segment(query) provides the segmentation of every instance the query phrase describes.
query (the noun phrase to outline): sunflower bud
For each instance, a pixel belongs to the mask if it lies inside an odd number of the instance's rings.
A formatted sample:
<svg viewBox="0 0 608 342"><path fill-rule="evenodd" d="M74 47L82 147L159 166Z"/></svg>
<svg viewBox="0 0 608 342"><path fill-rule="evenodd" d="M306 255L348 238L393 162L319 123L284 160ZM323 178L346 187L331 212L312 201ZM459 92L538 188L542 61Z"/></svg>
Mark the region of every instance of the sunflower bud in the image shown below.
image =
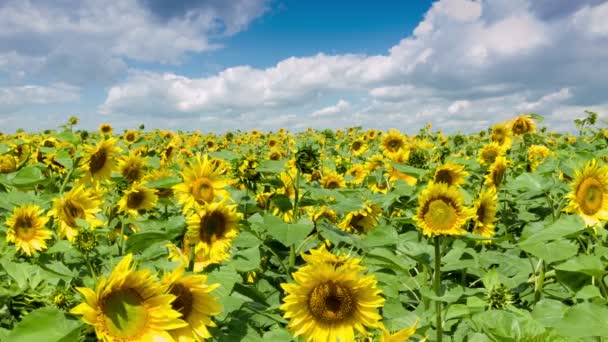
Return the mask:
<svg viewBox="0 0 608 342"><path fill-rule="evenodd" d="M74 243L75 248L84 254L90 253L94 250L98 243L94 232L90 230L86 229L82 229L75 238Z"/></svg>
<svg viewBox="0 0 608 342"><path fill-rule="evenodd" d="M501 285L492 288L491 290L486 293L485 300L487 304L489 309L495 309L500 310L504 309L509 305L513 303L513 297L511 293L510 293L508 289Z"/></svg>
<svg viewBox="0 0 608 342"><path fill-rule="evenodd" d="M429 157L428 153L424 150L419 148L414 148L410 153L409 157L407 162L410 166L423 169L426 165L428 161Z"/></svg>

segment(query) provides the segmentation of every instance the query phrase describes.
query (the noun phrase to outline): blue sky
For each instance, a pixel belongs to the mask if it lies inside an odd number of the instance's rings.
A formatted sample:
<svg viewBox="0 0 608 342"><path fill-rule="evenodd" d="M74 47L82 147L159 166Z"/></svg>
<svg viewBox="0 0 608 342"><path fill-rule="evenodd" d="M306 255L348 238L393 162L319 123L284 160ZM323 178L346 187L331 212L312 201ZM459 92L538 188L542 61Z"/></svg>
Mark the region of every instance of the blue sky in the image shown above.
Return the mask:
<svg viewBox="0 0 608 342"><path fill-rule="evenodd" d="M414 132L427 122L445 131L476 131L525 111L543 114L552 130L571 130L573 119L584 116L584 109L596 110L603 119L608 111L608 68L602 68L608 55L608 2L603 0L476 0L402 1L186 0L165 1L157 0L7 0L0 2L0 131L11 132L20 127L33 131L56 127L73 115L81 117L81 128L94 129L102 122L111 122L119 131L143 123L148 127L222 132L239 128L271 130L281 127L297 130L307 128L338 128L356 125Z"/></svg>

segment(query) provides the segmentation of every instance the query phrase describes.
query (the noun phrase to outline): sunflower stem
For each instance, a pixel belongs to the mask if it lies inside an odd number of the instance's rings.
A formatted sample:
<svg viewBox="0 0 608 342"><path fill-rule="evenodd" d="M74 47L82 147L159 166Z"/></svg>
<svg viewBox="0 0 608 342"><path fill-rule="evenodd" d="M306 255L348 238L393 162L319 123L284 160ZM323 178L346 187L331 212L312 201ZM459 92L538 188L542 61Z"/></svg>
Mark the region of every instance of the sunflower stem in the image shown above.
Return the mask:
<svg viewBox="0 0 608 342"><path fill-rule="evenodd" d="M297 222L298 218L299 191L300 173L299 169L297 169L296 172L295 180L294 185L294 190L295 196L294 195L293 215L293 222Z"/></svg>
<svg viewBox="0 0 608 342"><path fill-rule="evenodd" d="M441 293L440 289L441 283L441 254L440 250L441 244L440 237L435 235L434 242L435 261L434 278L434 289L436 297L440 297ZM436 300L435 302L436 320L437 342L442 342L443 333L442 328L442 321L441 314L442 306L440 301Z"/></svg>
<svg viewBox="0 0 608 342"><path fill-rule="evenodd" d="M97 279L97 275L91 263L88 253L84 253L84 258L88 268L91 275L94 279L97 284L98 277Z"/></svg>
<svg viewBox="0 0 608 342"><path fill-rule="evenodd" d="M544 261L540 258L538 265L537 263L536 271L538 274L537 280L535 285L534 296L534 303L536 304L541 298L545 275L544 271Z"/></svg>

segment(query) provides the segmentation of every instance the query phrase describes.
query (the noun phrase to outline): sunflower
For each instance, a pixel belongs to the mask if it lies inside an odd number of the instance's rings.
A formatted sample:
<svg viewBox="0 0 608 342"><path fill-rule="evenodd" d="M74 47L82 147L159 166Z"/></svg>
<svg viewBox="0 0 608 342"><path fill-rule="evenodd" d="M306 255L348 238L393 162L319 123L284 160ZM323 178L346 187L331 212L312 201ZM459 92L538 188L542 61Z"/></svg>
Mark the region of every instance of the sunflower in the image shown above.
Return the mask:
<svg viewBox="0 0 608 342"><path fill-rule="evenodd" d="M363 165L359 164L353 164L351 168L346 171L346 174L354 178L350 182L353 184L361 184L367 175L367 171L365 167Z"/></svg>
<svg viewBox="0 0 608 342"><path fill-rule="evenodd" d="M6 234L6 238L8 242L15 243L17 250L22 252L29 256L34 254L47 248L46 241L52 238L52 232L44 228L49 219L43 215L41 208L33 204L28 205L23 205L14 208L11 216L7 219L6 224L8 228Z"/></svg>
<svg viewBox="0 0 608 342"><path fill-rule="evenodd" d="M377 289L377 282L374 275L364 275L360 270L347 267L336 267L327 263L318 263L305 266L292 275L296 283L284 283L280 285L286 293L280 309L284 311L284 317L289 320L288 327L296 337L303 336L306 341L323 342L330 341L355 342L355 330L365 337L367 328L377 328L381 326L380 317L376 308L382 307L384 300L380 295L381 290Z"/></svg>
<svg viewBox="0 0 608 342"><path fill-rule="evenodd" d="M513 134L518 136L527 133L532 133L536 132L536 124L533 119L531 115L521 115L518 117L513 119L510 123L511 130Z"/></svg>
<svg viewBox="0 0 608 342"><path fill-rule="evenodd" d="M140 156L135 152L133 151L119 160L118 168L122 176L130 183L136 182L141 180L144 176L146 163L146 159Z"/></svg>
<svg viewBox="0 0 608 342"><path fill-rule="evenodd" d="M214 163L205 154L204 158L197 157L193 163L184 169L181 174L184 182L173 187L175 191L179 203L182 204L185 210L214 201L217 198L229 198L229 193L224 189L229 183L222 174L223 169L214 167Z"/></svg>
<svg viewBox="0 0 608 342"><path fill-rule="evenodd" d="M271 160L280 160L284 158L285 156L285 154L283 150L279 148L275 147L276 148L271 148L269 152L268 153L268 159Z"/></svg>
<svg viewBox="0 0 608 342"><path fill-rule="evenodd" d="M368 183L368 186L373 193L381 193L385 194L388 193L389 187L388 182L388 178L382 177L375 177L375 180Z"/></svg>
<svg viewBox="0 0 608 342"><path fill-rule="evenodd" d="M294 181L295 176L293 176L290 174L286 172L281 172L279 175L279 179L280 179L283 185L281 187L277 189L277 193L286 195L287 197L291 198L295 198L295 194Z"/></svg>
<svg viewBox="0 0 608 342"><path fill-rule="evenodd" d="M312 207L310 208L314 208L310 213L311 220L316 224L319 220L325 219L329 221L330 222L335 223L337 219L337 215L335 211L324 205L323 206L317 207Z"/></svg>
<svg viewBox="0 0 608 342"><path fill-rule="evenodd" d="M508 160L503 156L498 156L490 168L488 173L485 177L485 183L488 187L492 187L497 188L501 184L504 179L505 174L509 164Z"/></svg>
<svg viewBox="0 0 608 342"><path fill-rule="evenodd" d="M363 271L364 267L360 265L361 259L355 257L351 257L346 255L337 255L332 253L328 251L325 244L321 244L318 248L309 250L309 254L303 254L302 257L308 265L326 264L331 266L336 269L345 267L351 269L355 271Z"/></svg>
<svg viewBox="0 0 608 342"><path fill-rule="evenodd" d="M541 165L544 160L549 157L555 154L547 147L543 145L531 145L528 149L527 157L531 170L534 171L537 167Z"/></svg>
<svg viewBox="0 0 608 342"><path fill-rule="evenodd" d="M384 166L385 166L385 161L383 156L379 154L376 154L366 159L365 166L365 167L370 173Z"/></svg>
<svg viewBox="0 0 608 342"><path fill-rule="evenodd" d="M493 142L485 145L480 149L478 156L478 162L483 165L490 165L494 162L497 157L504 155L505 149L497 143Z"/></svg>
<svg viewBox="0 0 608 342"><path fill-rule="evenodd" d="M444 183L430 183L419 197L418 209L414 219L424 235L428 236L451 235L460 235L465 233L463 226L468 220L474 216L475 212L473 208L467 208L463 206L464 197L457 187L448 185Z"/></svg>
<svg viewBox="0 0 608 342"><path fill-rule="evenodd" d="M390 130L384 137L382 140L381 145L382 152L389 158L392 159L397 156L401 153L406 149L406 140L404 136L400 132L396 130Z"/></svg>
<svg viewBox="0 0 608 342"><path fill-rule="evenodd" d="M59 198L54 199L53 203L53 207L49 213L49 216L53 216L58 222L58 234L60 238L66 238L72 243L80 230L77 219L87 221L90 227L94 228L102 224L100 219L95 215L100 211L101 199L97 194L100 190L87 188L82 185L78 185Z"/></svg>
<svg viewBox="0 0 608 342"><path fill-rule="evenodd" d="M511 146L511 131L509 126L505 123L500 123L492 126L491 136L491 140L501 146L507 149Z"/></svg>
<svg viewBox="0 0 608 342"><path fill-rule="evenodd" d="M392 184L396 182L397 180L401 180L405 181L408 185L413 186L417 183L418 179L414 176L412 176L406 173L398 171L395 167L391 166L389 166L389 180Z"/></svg>
<svg viewBox="0 0 608 342"><path fill-rule="evenodd" d="M351 153L355 156L359 156L363 154L367 150L367 146L364 140L362 139L355 139L350 145L350 149Z"/></svg>
<svg viewBox="0 0 608 342"><path fill-rule="evenodd" d="M124 134L123 139L124 137L125 142L126 142L129 144L131 144L138 140L139 136L137 132L132 130L127 130Z"/></svg>
<svg viewBox="0 0 608 342"><path fill-rule="evenodd" d="M140 211L150 210L155 207L158 199L157 195L155 194L156 190L147 187L139 183L135 183L126 191L118 203L118 211L133 216L137 216Z"/></svg>
<svg viewBox="0 0 608 342"><path fill-rule="evenodd" d="M375 227L378 223L379 217L383 210L378 206L374 204L368 204L362 209L350 212L346 214L346 215L339 224L338 227L344 231L348 232L352 232L365 233L369 231Z"/></svg>
<svg viewBox="0 0 608 342"><path fill-rule="evenodd" d="M172 308L172 303L176 298L175 294L163 294L163 288L148 269L136 271L132 263L132 254L127 254L118 264L107 278L103 277L97 282L95 290L82 287L77 288L84 298L84 302L73 308L70 313L80 315L84 322L94 327L98 339L105 341L175 341L167 331L187 326L187 323L178 318L182 315L178 311Z"/></svg>
<svg viewBox="0 0 608 342"><path fill-rule="evenodd" d="M464 170L464 166L448 162L437 168L434 175L433 181L436 183L445 183L449 186L453 185L458 186L464 184L466 177L470 174Z"/></svg>
<svg viewBox="0 0 608 342"><path fill-rule="evenodd" d="M99 127L99 132L103 135L112 135L113 131L113 127L108 123L102 123Z"/></svg>
<svg viewBox="0 0 608 342"><path fill-rule="evenodd" d="M110 177L112 172L117 165L115 155L120 152L119 148L115 147L115 141L114 137L109 139L103 140L96 146L89 146L85 147L87 154L80 168L85 174L85 179L92 182L104 180Z"/></svg>
<svg viewBox="0 0 608 342"><path fill-rule="evenodd" d="M177 297L171 304L173 309L183 315L181 318L189 325L173 330L168 331L176 341L200 341L210 338L211 335L207 327L216 327L215 323L210 318L221 313L221 304L219 304L216 297L209 293L218 288L220 284L207 285L207 275L184 275L184 266L178 266L174 271L165 275L161 282L168 288L167 292Z"/></svg>
<svg viewBox="0 0 608 342"><path fill-rule="evenodd" d="M570 184L572 191L565 197L570 200L564 211L572 213L578 213L583 219L587 226L594 226L600 223L600 220L608 220L608 167L598 165L596 159L587 162L582 171L576 170L574 179Z"/></svg>
<svg viewBox="0 0 608 342"><path fill-rule="evenodd" d="M142 180L142 183L146 184L147 183L167 178L174 176L173 172L165 168L160 168L152 171L145 175ZM157 188L157 193L156 193L159 198L168 198L173 196L173 189L170 187L166 187L164 188Z"/></svg>
<svg viewBox="0 0 608 342"><path fill-rule="evenodd" d="M321 179L320 180L321 185L326 189L331 189L342 188L346 187L346 183L342 175L341 175L334 171L329 170L325 170Z"/></svg>
<svg viewBox="0 0 608 342"><path fill-rule="evenodd" d="M0 155L0 173L10 173L16 171L17 167L17 159L11 155L5 154L4 155Z"/></svg>
<svg viewBox="0 0 608 342"><path fill-rule="evenodd" d="M229 258L229 251L232 240L239 234L238 224L243 215L236 211L236 205L228 205L226 199L219 202L203 204L198 211L194 212L187 217L188 229L187 234L188 240L195 244L195 253L201 262L195 263L195 272L201 272L207 265L219 263Z"/></svg>
<svg viewBox="0 0 608 342"><path fill-rule="evenodd" d="M491 238L495 233L495 225L498 200L496 190L495 188L488 188L480 194L478 199L474 202L474 207L476 214L474 224L473 233L484 237Z"/></svg>
<svg viewBox="0 0 608 342"><path fill-rule="evenodd" d="M403 329L393 334L392 334L383 327L382 330L383 332L381 336L380 342L405 342L409 340L415 333L418 325L418 320L412 326L403 328Z"/></svg>

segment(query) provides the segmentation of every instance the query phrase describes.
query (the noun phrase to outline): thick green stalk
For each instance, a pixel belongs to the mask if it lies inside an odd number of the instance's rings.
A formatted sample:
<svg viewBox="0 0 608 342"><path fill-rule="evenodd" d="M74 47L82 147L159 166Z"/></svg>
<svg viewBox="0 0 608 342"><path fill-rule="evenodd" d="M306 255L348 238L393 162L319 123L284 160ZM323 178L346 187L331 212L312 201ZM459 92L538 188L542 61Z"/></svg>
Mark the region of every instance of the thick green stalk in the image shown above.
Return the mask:
<svg viewBox="0 0 608 342"><path fill-rule="evenodd" d="M435 262L434 277L434 290L437 297L441 296L440 290L441 284L441 266L440 237L436 236L434 239ZM436 317L436 321L437 341L440 342L442 341L443 334L442 327L442 321L441 314L442 306L440 301L436 299L435 303Z"/></svg>

